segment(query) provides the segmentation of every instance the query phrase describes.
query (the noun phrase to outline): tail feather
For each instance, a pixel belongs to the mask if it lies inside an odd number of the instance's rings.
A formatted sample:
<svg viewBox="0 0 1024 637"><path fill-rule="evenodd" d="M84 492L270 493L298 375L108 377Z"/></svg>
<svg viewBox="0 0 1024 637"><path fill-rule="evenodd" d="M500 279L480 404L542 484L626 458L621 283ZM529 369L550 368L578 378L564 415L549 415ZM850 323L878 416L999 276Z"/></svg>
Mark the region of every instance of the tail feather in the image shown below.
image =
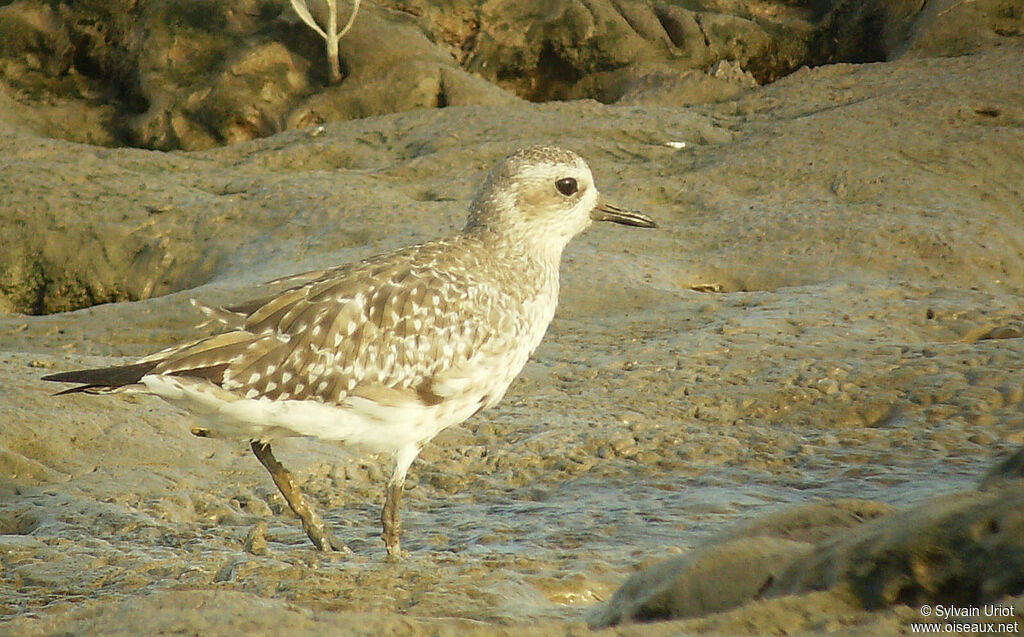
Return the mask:
<svg viewBox="0 0 1024 637"><path fill-rule="evenodd" d="M79 383L79 386L61 391L54 395L59 395L94 390L113 389L137 383L142 377L157 365L158 361L150 361L136 364L103 368L71 371L44 376L42 380L57 382L74 383Z"/></svg>

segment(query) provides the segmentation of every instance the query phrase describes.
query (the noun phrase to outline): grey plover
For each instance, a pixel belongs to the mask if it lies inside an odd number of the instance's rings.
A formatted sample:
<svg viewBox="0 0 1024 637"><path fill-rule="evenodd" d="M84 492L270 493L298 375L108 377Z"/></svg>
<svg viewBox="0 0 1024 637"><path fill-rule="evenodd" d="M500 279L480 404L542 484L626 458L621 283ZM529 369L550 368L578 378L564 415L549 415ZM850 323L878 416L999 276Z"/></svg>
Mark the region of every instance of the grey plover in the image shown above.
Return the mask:
<svg viewBox="0 0 1024 637"><path fill-rule="evenodd" d="M274 457L270 442L281 437L303 436L334 440L368 451L391 454L393 467L381 516L382 536L389 556L400 556L400 502L407 471L423 446L443 430L497 404L540 342L556 310L561 255L569 240L595 220L648 228L657 226L648 216L615 206L598 193L589 167L577 154L551 145L521 149L496 164L472 202L465 228L454 236L416 245L354 263L282 279L293 286L279 294L235 306L200 308L226 326L220 333L155 353L129 365L52 374L43 380L80 384L59 394L137 392L153 394L199 415L208 434L246 439L301 522L308 537L321 551L342 547L302 493L292 476Z"/></svg>

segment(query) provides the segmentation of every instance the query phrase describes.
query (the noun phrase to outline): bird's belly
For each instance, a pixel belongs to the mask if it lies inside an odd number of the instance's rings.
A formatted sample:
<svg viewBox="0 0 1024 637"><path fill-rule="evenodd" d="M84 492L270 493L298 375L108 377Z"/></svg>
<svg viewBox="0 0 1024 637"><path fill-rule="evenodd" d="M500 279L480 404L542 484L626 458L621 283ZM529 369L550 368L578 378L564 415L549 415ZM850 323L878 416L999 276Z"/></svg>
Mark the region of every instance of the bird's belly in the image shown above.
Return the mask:
<svg viewBox="0 0 1024 637"><path fill-rule="evenodd" d="M487 396L480 392L473 392L432 405L413 400L398 404L382 404L369 399L352 396L339 405L307 400L273 400L266 398L239 398L207 383L205 387L199 383L177 377L151 375L142 379L143 384L154 394L197 415L212 435L222 437L270 440L278 438L300 436L339 441L366 451L392 453L411 444L421 446L446 428L464 421L478 411Z"/></svg>

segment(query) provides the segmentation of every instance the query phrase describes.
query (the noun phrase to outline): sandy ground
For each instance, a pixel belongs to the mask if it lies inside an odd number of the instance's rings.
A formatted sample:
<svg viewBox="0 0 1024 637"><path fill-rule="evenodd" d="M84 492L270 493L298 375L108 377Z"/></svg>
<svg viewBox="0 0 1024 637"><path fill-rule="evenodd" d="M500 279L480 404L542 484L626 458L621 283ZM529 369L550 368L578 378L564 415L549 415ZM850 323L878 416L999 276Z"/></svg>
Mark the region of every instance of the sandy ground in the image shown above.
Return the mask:
<svg viewBox="0 0 1024 637"><path fill-rule="evenodd" d="M901 508L974 487L987 468L1024 442L1024 46L1006 46L970 56L808 69L724 104L688 109L572 103L426 110L335 124L195 154L102 149L32 136L7 120L0 147L5 206L40 206L65 221L33 228L74 251L102 244L102 228L119 220L180 247L156 267L141 253L127 255L151 289L180 290L162 297L45 316L0 315L0 597L1 633L21 635L146 632L344 634L588 634L584 620L637 568L713 541L756 518L817 500L860 498ZM659 231L597 226L571 244L564 263L562 304L544 343L500 406L440 435L413 466L407 490L403 563L387 563L377 534L384 464L316 441L292 440L276 448L352 553L317 555L245 444L194 438L188 417L152 398L53 397L38 377L52 370L122 362L193 335L198 318L188 298L242 300L264 279L362 257L457 229L483 172L514 147L539 142L564 144L587 157L603 192L658 219ZM745 633L894 634L919 618L916 607L897 605L869 611L850 593L836 589L755 601L710 617L606 630L616 634Z"/></svg>

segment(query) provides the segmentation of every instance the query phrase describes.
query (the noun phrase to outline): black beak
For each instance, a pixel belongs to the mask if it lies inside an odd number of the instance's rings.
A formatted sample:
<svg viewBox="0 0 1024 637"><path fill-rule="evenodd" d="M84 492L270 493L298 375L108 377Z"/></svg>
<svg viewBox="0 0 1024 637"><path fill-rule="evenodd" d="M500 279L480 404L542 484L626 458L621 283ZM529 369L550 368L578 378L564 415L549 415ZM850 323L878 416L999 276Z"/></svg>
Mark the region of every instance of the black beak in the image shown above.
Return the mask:
<svg viewBox="0 0 1024 637"><path fill-rule="evenodd" d="M620 207L601 196L600 196L597 204L590 214L592 220L597 221L607 221L629 226L648 228L654 228L658 227L655 221L649 217L639 212L627 210Z"/></svg>

